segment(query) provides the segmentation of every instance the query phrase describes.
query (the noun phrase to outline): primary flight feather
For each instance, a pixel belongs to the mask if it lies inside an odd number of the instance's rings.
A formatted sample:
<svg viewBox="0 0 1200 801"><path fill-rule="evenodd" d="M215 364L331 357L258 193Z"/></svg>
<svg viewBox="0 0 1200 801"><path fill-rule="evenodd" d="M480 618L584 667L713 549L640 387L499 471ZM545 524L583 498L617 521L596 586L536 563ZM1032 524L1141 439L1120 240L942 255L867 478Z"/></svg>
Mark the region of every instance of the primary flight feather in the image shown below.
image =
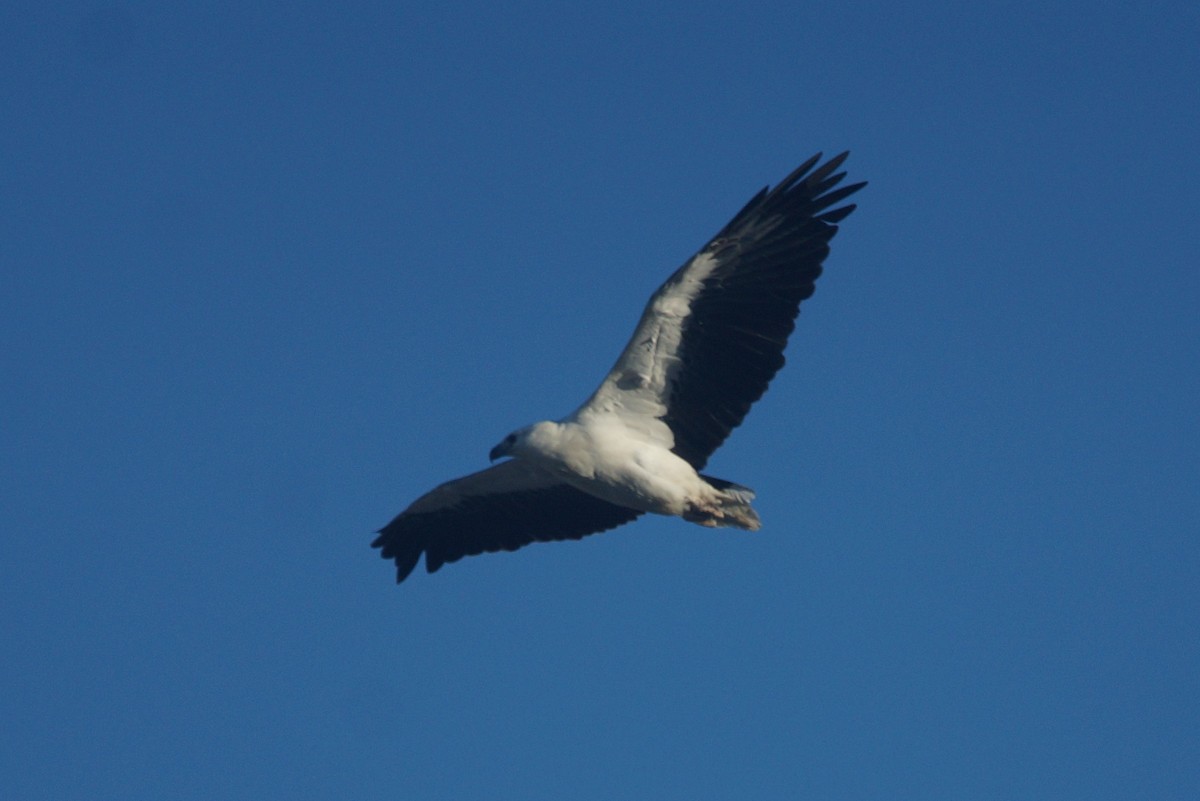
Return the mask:
<svg viewBox="0 0 1200 801"><path fill-rule="evenodd" d="M576 539L630 522L645 512L677 516L700 525L758 530L761 522L749 503L755 495L748 488L698 472L760 397L784 362L783 352L802 301L811 296L838 223L856 208L852 203L831 209L866 183L837 187L846 174L837 171L848 155L844 153L818 167L818 153L772 188L764 188L703 248L673 274L651 297L629 342L596 391L580 408L561 420L539 422L513 432L491 450L489 459L512 458L479 472L443 484L418 499L380 530L372 545L396 565L398 583L412 572L424 552L428 573L470 554L516 549L533 542Z"/></svg>

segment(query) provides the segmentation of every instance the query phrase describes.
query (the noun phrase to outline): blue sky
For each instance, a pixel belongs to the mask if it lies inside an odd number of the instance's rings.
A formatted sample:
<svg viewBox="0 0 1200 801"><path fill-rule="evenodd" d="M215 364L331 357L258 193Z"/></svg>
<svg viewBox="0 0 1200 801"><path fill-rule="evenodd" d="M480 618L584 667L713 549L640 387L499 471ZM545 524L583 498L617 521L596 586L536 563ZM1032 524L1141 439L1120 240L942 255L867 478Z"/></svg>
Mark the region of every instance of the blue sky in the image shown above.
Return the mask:
<svg viewBox="0 0 1200 801"><path fill-rule="evenodd" d="M6 797L26 799L775 799L1194 799L1200 791L1200 344L1199 107L1200 13L1194 3L624 4L572 9L556 3L294 4L10 4L0 14L0 348L0 594L0 767ZM816 151L845 150L852 180L869 179L793 335L787 368L709 467L756 490L765 528L753 536L656 518L585 540L466 560L399 585L369 545L373 531L434 483L484 466L488 449L514 426L570 412L594 387L624 344L648 294L752 195Z"/></svg>

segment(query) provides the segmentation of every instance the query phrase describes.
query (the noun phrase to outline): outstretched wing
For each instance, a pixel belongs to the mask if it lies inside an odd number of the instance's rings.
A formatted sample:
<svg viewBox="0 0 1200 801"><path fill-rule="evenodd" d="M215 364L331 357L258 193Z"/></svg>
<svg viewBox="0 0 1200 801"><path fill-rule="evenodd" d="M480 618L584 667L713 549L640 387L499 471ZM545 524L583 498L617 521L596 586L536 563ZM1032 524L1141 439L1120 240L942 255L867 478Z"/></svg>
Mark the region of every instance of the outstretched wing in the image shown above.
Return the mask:
<svg viewBox="0 0 1200 801"><path fill-rule="evenodd" d="M444 484L425 494L380 530L372 546L381 549L381 557L396 561L398 583L404 580L416 566L423 551L426 556L426 570L432 574L446 563L484 552L511 551L536 541L576 540L590 534L604 531L634 520L641 512L598 499L557 480L554 476L513 459Z"/></svg>
<svg viewBox="0 0 1200 801"><path fill-rule="evenodd" d="M814 170L821 154L812 157L772 189L764 188L695 256L672 275L650 299L633 336L603 383L574 416L619 413L628 425L640 425L699 470L743 418L784 363L783 352L802 301L811 296L839 222L856 207L852 204L828 210L866 184L862 183L835 189L846 173L836 171L849 154L843 153Z"/></svg>

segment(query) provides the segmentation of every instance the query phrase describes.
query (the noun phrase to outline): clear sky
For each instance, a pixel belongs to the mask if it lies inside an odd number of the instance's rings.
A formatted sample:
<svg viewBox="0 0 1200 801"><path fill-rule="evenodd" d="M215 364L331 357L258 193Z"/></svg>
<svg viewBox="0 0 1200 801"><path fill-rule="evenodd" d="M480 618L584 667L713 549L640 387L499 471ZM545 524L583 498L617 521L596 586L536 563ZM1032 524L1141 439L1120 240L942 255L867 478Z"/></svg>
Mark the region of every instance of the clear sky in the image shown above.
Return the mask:
<svg viewBox="0 0 1200 801"><path fill-rule="evenodd" d="M1200 101L1200 8L1194 2L770 3L451 3L12 3L0 10L0 639L0 795L13 799L956 799L1194 799L1200 796ZM485 466L488 449L515 426L571 412L611 366L650 292L756 192L817 151L848 150L850 179L868 181L798 322L785 369L709 469L757 490L762 532L712 531L660 517L584 540L465 560L401 585L370 545L374 530L435 483Z"/></svg>

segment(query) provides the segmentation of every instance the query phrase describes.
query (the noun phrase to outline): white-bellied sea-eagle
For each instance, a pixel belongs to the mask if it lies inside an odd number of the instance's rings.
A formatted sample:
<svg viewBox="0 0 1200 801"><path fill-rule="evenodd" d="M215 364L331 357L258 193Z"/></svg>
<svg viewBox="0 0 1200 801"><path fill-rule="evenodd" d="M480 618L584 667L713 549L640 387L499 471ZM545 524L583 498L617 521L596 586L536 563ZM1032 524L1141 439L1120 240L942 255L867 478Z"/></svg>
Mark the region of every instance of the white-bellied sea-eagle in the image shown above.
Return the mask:
<svg viewBox="0 0 1200 801"><path fill-rule="evenodd" d="M468 555L519 548L533 542L577 539L627 523L646 512L677 516L704 526L758 530L761 521L749 503L755 495L748 488L698 472L760 397L784 362L783 353L801 302L811 296L839 222L854 210L854 204L835 206L866 184L837 187L846 174L838 170L848 154L843 153L818 167L819 153L774 186L757 193L720 232L666 281L650 299L628 344L596 391L582 406L561 420L538 422L510 433L490 451L490 459L513 457L477 473L444 483L421 497L380 530L372 545L396 565L398 582L409 576L424 552L428 573Z"/></svg>

